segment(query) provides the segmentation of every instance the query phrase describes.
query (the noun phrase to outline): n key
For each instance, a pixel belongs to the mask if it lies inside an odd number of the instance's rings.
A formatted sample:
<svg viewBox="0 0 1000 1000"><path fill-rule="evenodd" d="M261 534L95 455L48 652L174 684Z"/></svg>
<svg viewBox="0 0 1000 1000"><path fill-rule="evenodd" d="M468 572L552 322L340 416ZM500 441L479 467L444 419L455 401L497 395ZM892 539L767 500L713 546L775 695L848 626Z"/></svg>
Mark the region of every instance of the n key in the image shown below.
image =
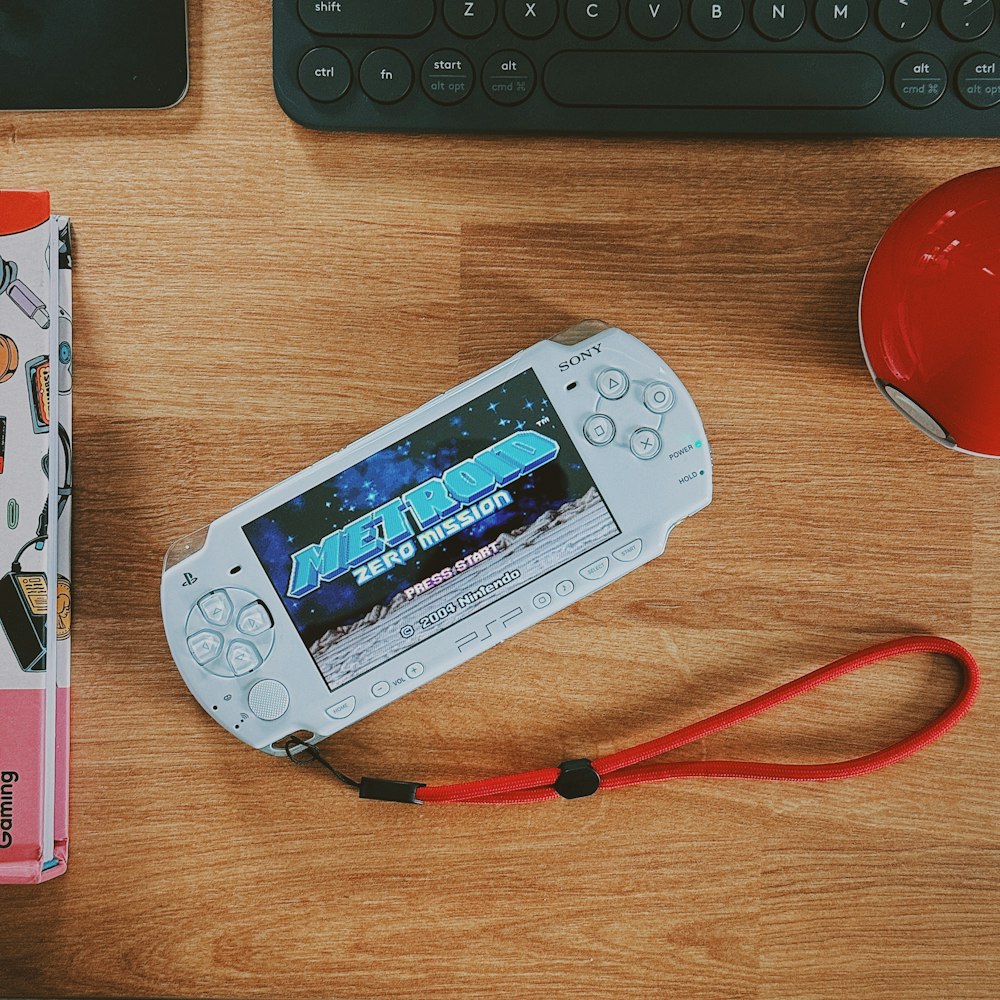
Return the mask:
<svg viewBox="0 0 1000 1000"><path fill-rule="evenodd" d="M299 0L300 18L311 31L324 35L395 37L410 37L422 34L432 23L435 11L434 0Z"/></svg>
<svg viewBox="0 0 1000 1000"><path fill-rule="evenodd" d="M806 15L804 0L755 0L752 12L754 24L762 36L774 41L782 41L792 37L804 26Z"/></svg>

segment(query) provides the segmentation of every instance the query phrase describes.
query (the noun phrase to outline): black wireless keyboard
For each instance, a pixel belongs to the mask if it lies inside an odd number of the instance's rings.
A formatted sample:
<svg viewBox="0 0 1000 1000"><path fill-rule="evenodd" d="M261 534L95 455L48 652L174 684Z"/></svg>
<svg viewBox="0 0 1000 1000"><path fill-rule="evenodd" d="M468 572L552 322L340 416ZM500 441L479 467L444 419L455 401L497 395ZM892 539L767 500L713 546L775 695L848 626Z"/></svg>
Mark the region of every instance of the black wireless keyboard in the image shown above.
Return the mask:
<svg viewBox="0 0 1000 1000"><path fill-rule="evenodd" d="M990 136L1000 135L1000 29L993 0L274 0L274 82L280 105L295 121L314 129L386 131L602 133L741 133Z"/></svg>

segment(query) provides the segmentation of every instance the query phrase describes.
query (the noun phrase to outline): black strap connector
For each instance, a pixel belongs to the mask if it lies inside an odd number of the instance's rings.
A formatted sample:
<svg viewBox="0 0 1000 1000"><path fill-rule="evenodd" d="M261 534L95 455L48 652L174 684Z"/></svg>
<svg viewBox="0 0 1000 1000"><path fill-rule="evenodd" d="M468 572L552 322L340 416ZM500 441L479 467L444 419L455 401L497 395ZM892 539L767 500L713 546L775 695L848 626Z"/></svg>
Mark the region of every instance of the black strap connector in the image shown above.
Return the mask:
<svg viewBox="0 0 1000 1000"><path fill-rule="evenodd" d="M601 781L600 776L589 759L576 759L567 761L559 765L560 775L553 785L554 790L562 797L566 799L573 799L592 795L599 789Z"/></svg>
<svg viewBox="0 0 1000 1000"><path fill-rule="evenodd" d="M416 793L421 788L425 787L425 784L366 777L362 777L359 786L359 798L393 802L417 804L422 804Z"/></svg>

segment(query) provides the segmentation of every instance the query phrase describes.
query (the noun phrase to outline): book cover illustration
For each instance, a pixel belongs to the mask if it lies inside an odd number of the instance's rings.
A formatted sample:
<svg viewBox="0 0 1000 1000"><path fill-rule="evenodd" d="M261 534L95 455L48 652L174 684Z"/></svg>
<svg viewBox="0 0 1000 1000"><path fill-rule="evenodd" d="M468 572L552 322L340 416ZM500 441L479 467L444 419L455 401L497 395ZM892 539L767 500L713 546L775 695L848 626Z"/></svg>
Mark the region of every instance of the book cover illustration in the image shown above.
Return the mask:
<svg viewBox="0 0 1000 1000"><path fill-rule="evenodd" d="M70 577L70 510L72 494L72 336L70 228L68 218L51 215L47 193L0 191L0 882L34 883L46 880L65 871L67 854L69 639L72 603ZM53 596L49 581L56 580Z"/></svg>

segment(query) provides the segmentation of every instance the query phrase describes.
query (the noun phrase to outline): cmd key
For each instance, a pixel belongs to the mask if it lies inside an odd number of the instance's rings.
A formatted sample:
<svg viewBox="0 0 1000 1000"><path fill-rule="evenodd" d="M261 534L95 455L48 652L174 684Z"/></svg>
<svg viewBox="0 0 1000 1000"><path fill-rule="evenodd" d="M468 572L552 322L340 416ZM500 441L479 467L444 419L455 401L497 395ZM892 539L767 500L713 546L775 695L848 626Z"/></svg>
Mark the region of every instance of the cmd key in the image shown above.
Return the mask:
<svg viewBox="0 0 1000 1000"><path fill-rule="evenodd" d="M435 0L299 0L299 14L306 27L315 33L325 35L395 37L410 37L422 34L431 24L435 14Z"/></svg>
<svg viewBox="0 0 1000 1000"><path fill-rule="evenodd" d="M566 106L624 108L772 108L861 109L873 103L883 91L885 79L881 64L869 54L856 52L761 52L603 51L590 49L558 53L549 60L544 71L544 87L553 101Z"/></svg>

